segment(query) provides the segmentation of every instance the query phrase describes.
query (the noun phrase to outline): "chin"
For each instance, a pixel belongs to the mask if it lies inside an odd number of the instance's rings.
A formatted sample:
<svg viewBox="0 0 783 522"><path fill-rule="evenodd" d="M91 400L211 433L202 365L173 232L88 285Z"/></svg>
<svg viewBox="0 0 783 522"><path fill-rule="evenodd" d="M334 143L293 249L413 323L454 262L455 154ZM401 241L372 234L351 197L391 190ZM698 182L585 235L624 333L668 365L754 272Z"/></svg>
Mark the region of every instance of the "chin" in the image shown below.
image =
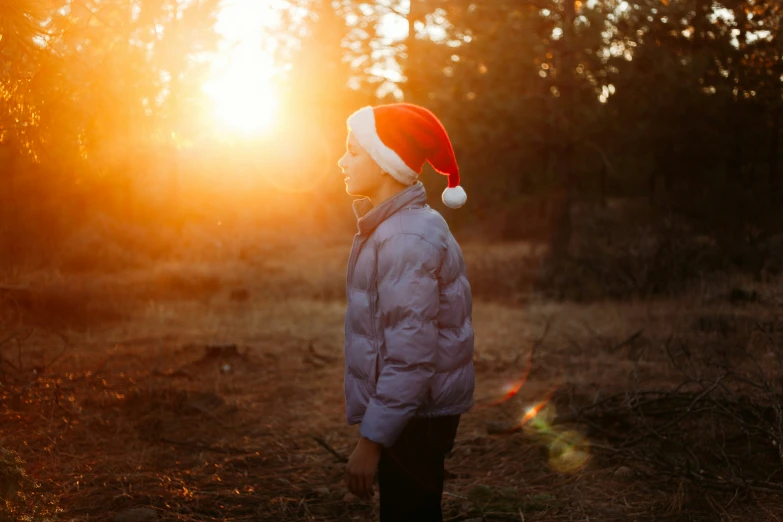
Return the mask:
<svg viewBox="0 0 783 522"><path fill-rule="evenodd" d="M358 190L348 182L347 184L346 182L345 190L348 195L354 197L361 197L362 195L360 190Z"/></svg>

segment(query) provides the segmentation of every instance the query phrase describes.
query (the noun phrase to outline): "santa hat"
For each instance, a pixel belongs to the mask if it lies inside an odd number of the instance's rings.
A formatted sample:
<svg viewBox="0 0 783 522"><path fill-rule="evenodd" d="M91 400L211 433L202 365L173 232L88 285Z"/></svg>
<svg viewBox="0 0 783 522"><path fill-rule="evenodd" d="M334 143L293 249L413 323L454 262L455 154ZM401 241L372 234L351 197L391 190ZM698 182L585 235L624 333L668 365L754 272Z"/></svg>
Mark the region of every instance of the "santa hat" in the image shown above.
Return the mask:
<svg viewBox="0 0 783 522"><path fill-rule="evenodd" d="M417 105L402 103L397 103L371 107L364 107L349 117L348 126L360 144L383 170L404 185L412 185L416 180L427 160L437 172L448 177L448 184L442 195L443 203L451 208L458 208L465 204L467 197L465 191L460 185L459 171L451 142L443 125L431 111Z"/></svg>

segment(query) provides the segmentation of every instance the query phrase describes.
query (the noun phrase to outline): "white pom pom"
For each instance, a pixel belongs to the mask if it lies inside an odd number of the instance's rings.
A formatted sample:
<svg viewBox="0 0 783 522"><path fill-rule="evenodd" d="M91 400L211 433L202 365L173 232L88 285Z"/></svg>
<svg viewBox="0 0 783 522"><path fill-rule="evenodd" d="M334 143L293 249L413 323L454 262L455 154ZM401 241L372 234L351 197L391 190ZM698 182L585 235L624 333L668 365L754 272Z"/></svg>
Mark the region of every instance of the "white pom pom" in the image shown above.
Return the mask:
<svg viewBox="0 0 783 522"><path fill-rule="evenodd" d="M442 199L445 205L451 208L456 209L462 207L465 203L467 199L466 191L460 186L445 189L442 195Z"/></svg>

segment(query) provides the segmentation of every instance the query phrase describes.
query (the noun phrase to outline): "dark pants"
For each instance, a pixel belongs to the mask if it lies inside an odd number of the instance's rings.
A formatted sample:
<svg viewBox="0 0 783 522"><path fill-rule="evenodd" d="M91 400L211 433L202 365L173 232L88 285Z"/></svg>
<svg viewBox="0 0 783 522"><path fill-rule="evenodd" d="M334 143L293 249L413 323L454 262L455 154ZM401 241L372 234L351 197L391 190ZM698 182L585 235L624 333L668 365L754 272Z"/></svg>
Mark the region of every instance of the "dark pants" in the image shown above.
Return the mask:
<svg viewBox="0 0 783 522"><path fill-rule="evenodd" d="M441 500L443 491L445 455L453 448L460 415L429 418L415 418L410 421L392 448L383 448L378 468L378 477L380 500L380 522L442 522Z"/></svg>

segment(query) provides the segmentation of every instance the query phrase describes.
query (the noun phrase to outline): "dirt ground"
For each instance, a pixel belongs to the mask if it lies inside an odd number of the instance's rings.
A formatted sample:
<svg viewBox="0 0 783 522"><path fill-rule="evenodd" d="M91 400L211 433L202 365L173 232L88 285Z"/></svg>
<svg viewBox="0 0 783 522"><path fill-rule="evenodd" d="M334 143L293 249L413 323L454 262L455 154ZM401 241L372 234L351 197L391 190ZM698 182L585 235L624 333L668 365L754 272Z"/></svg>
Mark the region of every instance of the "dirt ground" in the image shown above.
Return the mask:
<svg viewBox="0 0 783 522"><path fill-rule="evenodd" d="M25 305L6 299L5 328L0 334L0 446L22 456L27 473L41 485L34 498L58 506L57 520L98 522L133 516L128 509L151 508L160 521L377 520L377 498L364 502L350 496L343 484L344 461L356 443L359 428L346 426L342 385L343 359L342 249L332 252L321 263L283 264L229 263L160 267L153 271L59 278L59 285L86 301L67 305L86 310L77 326L25 318ZM597 432L577 422L554 423L554 418L634 386L659 390L679 383L677 369L669 367L660 347L673 335L710 336L705 318L773 317L777 306L750 304L740 309L722 298L723 288L713 288L679 300L582 303L553 302L535 298L499 301L478 296L474 306L477 382L476 407L462 418L455 447L448 459L444 499L444 520L529 521L777 520L783 516L783 502L775 492L712 491L698 488L686 479L648 474L642 465L615 457ZM263 285L272 275L287 283L273 292ZM300 274L285 280L286 271Z"/></svg>

